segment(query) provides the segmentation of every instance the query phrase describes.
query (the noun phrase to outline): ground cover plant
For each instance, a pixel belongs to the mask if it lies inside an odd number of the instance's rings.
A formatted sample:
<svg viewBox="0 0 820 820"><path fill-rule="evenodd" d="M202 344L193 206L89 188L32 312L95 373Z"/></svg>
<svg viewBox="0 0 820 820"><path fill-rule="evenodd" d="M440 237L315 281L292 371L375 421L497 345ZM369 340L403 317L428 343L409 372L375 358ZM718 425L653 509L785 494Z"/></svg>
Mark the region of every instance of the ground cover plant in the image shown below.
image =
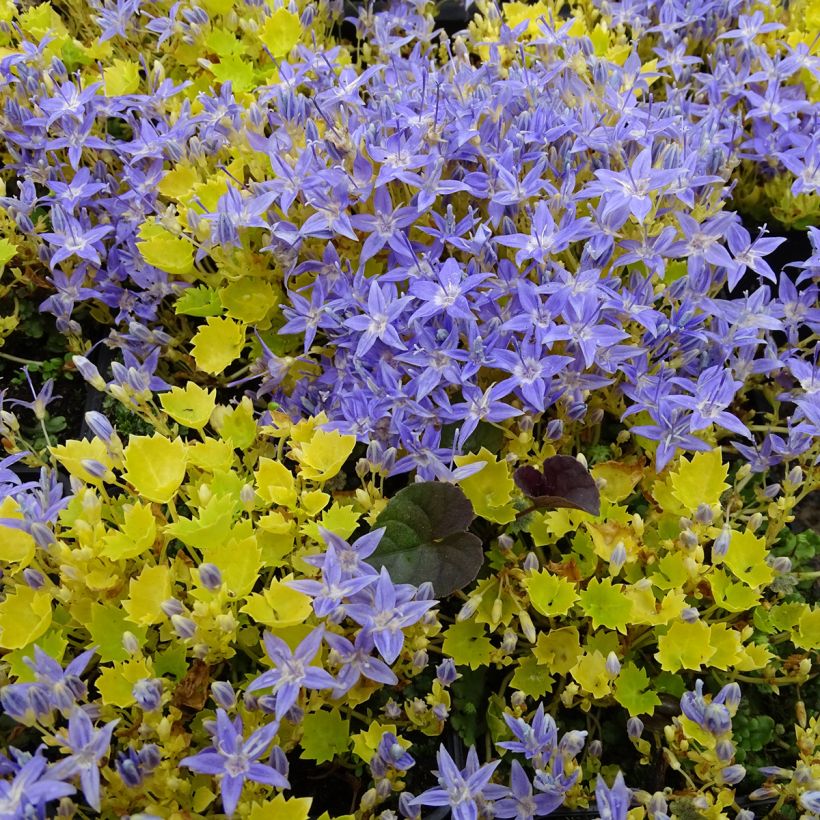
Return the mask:
<svg viewBox="0 0 820 820"><path fill-rule="evenodd" d="M820 815L818 533L795 520L820 489L820 228L816 225L820 181L818 15L817 3L675 2L478 3L450 37L425 2L339 8L335 3L185 2L0 3L0 85L3 144L0 257L0 431L7 456L0 465L0 817L531 818L578 810L600 818L808 818Z"/></svg>

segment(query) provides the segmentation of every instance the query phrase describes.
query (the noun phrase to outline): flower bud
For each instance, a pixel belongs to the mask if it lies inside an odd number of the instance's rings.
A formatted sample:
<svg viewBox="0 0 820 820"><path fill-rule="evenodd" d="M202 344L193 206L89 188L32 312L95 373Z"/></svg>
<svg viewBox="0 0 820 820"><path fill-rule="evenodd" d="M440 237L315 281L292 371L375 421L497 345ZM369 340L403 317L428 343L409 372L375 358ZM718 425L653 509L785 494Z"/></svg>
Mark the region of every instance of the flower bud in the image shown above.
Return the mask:
<svg viewBox="0 0 820 820"><path fill-rule="evenodd" d="M125 631L122 636L121 642L124 650L130 655L136 655L139 651L139 643L137 637L131 631Z"/></svg>
<svg viewBox="0 0 820 820"><path fill-rule="evenodd" d="M530 551L527 554L524 560L523 565L524 570L528 572L537 572L540 567L540 563L538 557L534 552Z"/></svg>
<svg viewBox="0 0 820 820"><path fill-rule="evenodd" d="M687 529L682 532L680 536L680 540L683 547L688 550L694 550L698 545L698 539L696 534L691 530Z"/></svg>
<svg viewBox="0 0 820 820"><path fill-rule="evenodd" d="M502 638L501 649L506 654L510 654L515 651L518 639L518 637L515 631L511 629L506 629Z"/></svg>
<svg viewBox="0 0 820 820"><path fill-rule="evenodd" d="M728 709L724 705L713 702L706 705L703 712L703 727L712 734L719 737L727 733L731 730L731 717Z"/></svg>
<svg viewBox="0 0 820 820"><path fill-rule="evenodd" d="M721 770L720 775L724 783L730 785L735 785L741 782L746 777L746 769L742 766L738 764L734 764Z"/></svg>
<svg viewBox="0 0 820 820"><path fill-rule="evenodd" d="M736 815L735 820L755 820L756 816L753 811L749 810L741 809Z"/></svg>
<svg viewBox="0 0 820 820"><path fill-rule="evenodd" d="M115 434L113 427L104 415L96 411L89 411L85 413L85 423L93 435L106 443L110 443L113 439Z"/></svg>
<svg viewBox="0 0 820 820"><path fill-rule="evenodd" d="M444 686L449 686L455 681L458 676L457 670L454 661L450 658L446 658L436 667L436 675L439 682Z"/></svg>
<svg viewBox="0 0 820 820"><path fill-rule="evenodd" d="M514 543L514 541L512 537L506 534L502 534L498 539L498 547L500 551L504 552L508 552L512 550Z"/></svg>
<svg viewBox="0 0 820 820"><path fill-rule="evenodd" d="M440 721L445 721L449 715L449 711L445 704L440 703L433 706L432 711L435 718Z"/></svg>
<svg viewBox="0 0 820 820"><path fill-rule="evenodd" d="M171 618L175 615L181 615L184 611L183 605L177 599L171 598L163 602L160 606L163 613L169 618Z"/></svg>
<svg viewBox="0 0 820 820"><path fill-rule="evenodd" d="M717 559L722 560L728 552L730 544L731 532L728 527L724 527L721 532L715 540L712 547L712 556L713 560Z"/></svg>
<svg viewBox="0 0 820 820"><path fill-rule="evenodd" d="M546 425L546 438L554 441L559 439L563 436L564 428L563 420L558 419L553 419Z"/></svg>
<svg viewBox="0 0 820 820"><path fill-rule="evenodd" d="M517 709L521 708L525 705L527 697L525 693L515 689L511 697L511 704L514 709Z"/></svg>
<svg viewBox="0 0 820 820"><path fill-rule="evenodd" d="M419 649L413 654L412 663L413 668L417 670L423 670L427 665L429 660L428 653L423 649Z"/></svg>
<svg viewBox="0 0 820 820"><path fill-rule="evenodd" d="M687 623L692 623L696 622L699 618L699 613L697 609L693 607L686 607L681 611L680 616L683 621Z"/></svg>
<svg viewBox="0 0 820 820"><path fill-rule="evenodd" d="M718 759L724 762L729 762L734 758L735 752L735 746L731 741L723 739L717 743L715 749Z"/></svg>
<svg viewBox="0 0 820 820"><path fill-rule="evenodd" d="M789 484L796 486L802 484L804 477L803 471L800 466L795 466L789 470L786 479Z"/></svg>
<svg viewBox="0 0 820 820"><path fill-rule="evenodd" d="M457 621L461 621L470 620L475 614L481 602L481 597L470 597L462 606L457 616Z"/></svg>
<svg viewBox="0 0 820 820"><path fill-rule="evenodd" d="M770 499L774 499L782 490L781 486L777 483L774 483L767 486L763 489L763 494L766 498Z"/></svg>
<svg viewBox="0 0 820 820"><path fill-rule="evenodd" d="M85 357L80 355L76 355L71 358L76 368L81 375L91 386L100 391L106 390L106 383L100 374L96 366Z"/></svg>
<svg viewBox="0 0 820 820"><path fill-rule="evenodd" d="M695 513L695 520L702 525L707 525L712 523L713 517L713 511L710 505L704 503L700 503Z"/></svg>
<svg viewBox="0 0 820 820"><path fill-rule="evenodd" d="M610 651L607 656L605 666L609 676L614 679L620 674L621 668L621 664L615 652L614 651Z"/></svg>
<svg viewBox="0 0 820 820"><path fill-rule="evenodd" d="M614 548L611 554L609 563L610 571L614 574L618 574L626 562L627 558L627 552L623 541L619 541Z"/></svg>
<svg viewBox="0 0 820 820"><path fill-rule="evenodd" d="M586 740L587 731L571 730L564 734L559 743L559 750L570 757L574 757L582 751Z"/></svg>
<svg viewBox="0 0 820 820"><path fill-rule="evenodd" d="M57 542L52 531L47 525L37 521L31 524L30 532L36 543L40 548L46 550Z"/></svg>
<svg viewBox="0 0 820 820"><path fill-rule="evenodd" d="M787 574L791 572L792 568L792 562L788 557L784 556L774 558L771 562L771 566L773 570L779 574Z"/></svg>
<svg viewBox="0 0 820 820"><path fill-rule="evenodd" d="M137 703L143 711L150 712L159 709L161 705L162 695L162 682L158 679L144 679L136 682L132 689L132 694Z"/></svg>
<svg viewBox="0 0 820 820"><path fill-rule="evenodd" d="M596 739L591 741L587 749L587 753L589 757L597 759L601 757L603 750L602 744L600 740Z"/></svg>
<svg viewBox="0 0 820 820"><path fill-rule="evenodd" d="M193 637L197 630L197 626L195 622L189 618L179 614L175 614L171 616L172 624L178 636L184 639L189 639Z"/></svg>
<svg viewBox="0 0 820 820"><path fill-rule="evenodd" d="M416 601L425 601L434 600L435 592L434 588L431 582L427 581L423 581L417 588L414 596Z"/></svg>
<svg viewBox="0 0 820 820"><path fill-rule="evenodd" d="M226 681L214 681L211 685L211 695L215 703L220 707L226 711L230 711L236 707L236 695L230 683Z"/></svg>
<svg viewBox="0 0 820 820"><path fill-rule="evenodd" d="M760 528L763 522L763 515L759 512L755 512L749 519L747 523L747 528L753 532Z"/></svg>
<svg viewBox="0 0 820 820"><path fill-rule="evenodd" d="M644 723L637 717L630 717L627 722L627 732L629 739L636 740L641 737L644 730Z"/></svg>
<svg viewBox="0 0 820 820"><path fill-rule="evenodd" d="M240 500L243 505L248 506L253 505L255 500L255 490L252 484L246 482L242 487L239 494Z"/></svg>
<svg viewBox="0 0 820 820"><path fill-rule="evenodd" d="M725 705L729 711L731 715L734 715L741 701L742 696L739 684L735 682L732 682L723 686L714 700Z"/></svg>
<svg viewBox="0 0 820 820"><path fill-rule="evenodd" d="M102 479L110 472L107 466L95 459L82 459L80 465L88 474L97 479Z"/></svg>
<svg viewBox="0 0 820 820"><path fill-rule="evenodd" d="M211 563L201 563L198 569L199 579L203 587L211 591L216 591L220 589L222 585L222 576L218 567Z"/></svg>
<svg viewBox="0 0 820 820"><path fill-rule="evenodd" d="M26 568L23 572L23 578L26 584L33 590L40 590L45 586L46 582L45 576L37 570L32 568Z"/></svg>
<svg viewBox="0 0 820 820"><path fill-rule="evenodd" d="M537 633L531 617L526 610L521 610L518 615L519 624L524 635L529 643L535 644L537 640Z"/></svg>

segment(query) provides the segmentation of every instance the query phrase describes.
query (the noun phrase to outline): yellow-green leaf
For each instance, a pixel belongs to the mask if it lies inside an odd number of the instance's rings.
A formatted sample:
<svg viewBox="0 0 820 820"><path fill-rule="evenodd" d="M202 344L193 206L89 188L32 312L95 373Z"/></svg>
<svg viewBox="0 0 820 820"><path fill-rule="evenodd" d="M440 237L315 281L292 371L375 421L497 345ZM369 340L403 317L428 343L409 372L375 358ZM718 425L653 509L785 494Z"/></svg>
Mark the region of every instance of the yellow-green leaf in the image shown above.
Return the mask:
<svg viewBox="0 0 820 820"><path fill-rule="evenodd" d="M297 497L294 477L288 468L279 462L262 456L258 463L258 469L253 473L257 483L257 493L267 502L290 508L295 506Z"/></svg>
<svg viewBox="0 0 820 820"><path fill-rule="evenodd" d="M114 59L109 66L103 70L103 76L106 95L110 97L132 94L138 90L140 83L140 66L137 62L125 59Z"/></svg>
<svg viewBox="0 0 820 820"><path fill-rule="evenodd" d="M140 229L139 234L142 240L137 243L138 249L147 263L163 271L179 276L183 276L193 270L194 264L194 246L187 238L176 236L157 223L150 222L144 224Z"/></svg>
<svg viewBox="0 0 820 820"><path fill-rule="evenodd" d="M207 424L216 405L216 390L209 391L189 380L184 388L173 387L170 391L160 394L160 402L167 413L177 422L187 427L200 430Z"/></svg>
<svg viewBox="0 0 820 820"><path fill-rule="evenodd" d="M768 552L764 538L755 536L753 532L746 530L741 533L732 530L728 551L723 559L723 563L732 571L735 576L749 586L755 588L769 584L774 576L773 570L766 562Z"/></svg>
<svg viewBox="0 0 820 820"><path fill-rule="evenodd" d="M345 462L352 452L356 442L355 436L349 435L344 435L337 431L327 431L316 429L310 440L293 449L292 454L301 465L303 477L313 480L323 482L337 475Z"/></svg>
<svg viewBox="0 0 820 820"><path fill-rule="evenodd" d="M529 576L524 582L529 595L532 606L540 613L547 616L566 615L579 597L574 583L563 577L552 574L546 570L542 570Z"/></svg>
<svg viewBox="0 0 820 820"><path fill-rule="evenodd" d="M472 669L477 669L482 666L489 664L492 651L492 645L485 633L484 626L476 621L464 620L455 623L446 630L442 647L444 654L452 658L457 665L467 665Z"/></svg>
<svg viewBox="0 0 820 820"><path fill-rule="evenodd" d="M245 326L229 318L213 317L208 317L193 338L192 354L199 369L215 375L222 373L239 355L245 342Z"/></svg>
<svg viewBox="0 0 820 820"><path fill-rule="evenodd" d="M662 669L669 672L675 672L681 669L701 670L702 665L707 664L715 653L715 649L710 643L710 630L708 625L700 620L691 623L680 621L674 623L665 634L658 638L658 651L654 656L660 663Z"/></svg>
<svg viewBox="0 0 820 820"><path fill-rule="evenodd" d="M132 436L125 450L125 478L146 499L160 503L166 503L174 496L185 476L187 456L184 442L178 438L171 440L159 434L149 436Z"/></svg>
<svg viewBox="0 0 820 820"><path fill-rule="evenodd" d="M0 238L0 270L2 270L7 263L16 255L18 248L14 243L5 238Z"/></svg>
<svg viewBox="0 0 820 820"><path fill-rule="evenodd" d="M260 30L259 37L270 52L272 57L277 60L287 56L300 39L302 31L301 23L298 16L283 8L279 8L268 18Z"/></svg>
<svg viewBox="0 0 820 820"><path fill-rule="evenodd" d="M0 561L18 564L17 569L24 569L34 557L36 549L36 544L32 536L23 530L0 524ZM6 496L0 503L0 518L18 520L23 521L23 516L17 501L10 496Z"/></svg>
<svg viewBox="0 0 820 820"><path fill-rule="evenodd" d="M633 604L631 600L623 594L624 587L620 584L613 585L612 579L607 578L602 581L598 579L592 579L589 583L587 589L580 594L580 603L586 613L592 620L593 629L597 629L601 626L617 630L624 635L631 618Z"/></svg>
<svg viewBox="0 0 820 820"><path fill-rule="evenodd" d="M253 587L258 577L258 572L262 564L261 557L261 552L257 544L255 536L252 535L241 540L232 539L209 549L203 553L203 559L207 562L215 564L220 570L229 591L238 597L245 596Z"/></svg>
<svg viewBox="0 0 820 820"><path fill-rule="evenodd" d="M27 586L21 585L11 592L0 605L0 648L9 649L19 649L32 643L48 629L52 621L51 595L44 591L36 591Z"/></svg>
<svg viewBox="0 0 820 820"><path fill-rule="evenodd" d="M718 504L721 496L729 487L725 480L728 474L728 464L723 464L720 447L708 452L695 453L690 460L681 457L677 468L671 475L672 494L690 511L695 511L700 504L714 505Z"/></svg>
<svg viewBox="0 0 820 820"><path fill-rule="evenodd" d="M312 612L311 598L303 593L288 586L286 582L294 577L290 575L283 581L273 580L270 585L262 594L255 593L247 596L247 603L239 610L251 617L255 621L270 627L282 627L291 626L305 622Z"/></svg>
<svg viewBox="0 0 820 820"><path fill-rule="evenodd" d="M145 659L139 658L115 664L111 667L103 668L95 684L101 696L103 704L126 708L134 704L135 700L132 692L134 684L143 679L150 677L152 673Z"/></svg>
<svg viewBox="0 0 820 820"><path fill-rule="evenodd" d="M531 656L519 660L510 683L510 687L536 699L542 697L552 689L553 678L549 674L549 670L546 666L540 665L535 657Z"/></svg>
<svg viewBox="0 0 820 820"><path fill-rule="evenodd" d="M516 512L511 502L515 486L508 463L504 460L499 460L488 450L482 447L478 453L471 453L455 456L454 461L459 467L475 463L484 462L484 467L478 472L458 482L465 494L472 504L477 515L499 524L505 524L514 520Z"/></svg>
<svg viewBox="0 0 820 820"><path fill-rule="evenodd" d="M347 749L349 742L349 721L342 718L337 708L332 710L307 713L302 720L301 725L303 733L301 741L302 751L301 757L321 763L332 760L336 755L344 753Z"/></svg>
<svg viewBox="0 0 820 820"><path fill-rule="evenodd" d="M124 522L119 531L111 531L104 537L102 554L113 560L135 558L152 546L156 537L156 521L153 511L149 505L144 505L137 502L125 507Z"/></svg>
<svg viewBox="0 0 820 820"><path fill-rule="evenodd" d="M140 625L149 625L159 623L165 619L160 605L171 596L171 583L169 569L164 565L145 566L138 577L131 579L129 587L130 596L122 604L130 619Z"/></svg>
<svg viewBox="0 0 820 820"><path fill-rule="evenodd" d="M622 668L615 683L614 695L616 700L634 717L641 715L652 715L655 707L661 703L660 699L654 691L649 690L650 684L649 677L646 672L631 662L627 662Z"/></svg>
<svg viewBox="0 0 820 820"><path fill-rule="evenodd" d="M601 652L595 650L591 653L585 653L582 657L570 671L571 675L581 687L583 691L589 694L594 698L602 698L609 694L610 688L610 679L606 667L606 661Z"/></svg>

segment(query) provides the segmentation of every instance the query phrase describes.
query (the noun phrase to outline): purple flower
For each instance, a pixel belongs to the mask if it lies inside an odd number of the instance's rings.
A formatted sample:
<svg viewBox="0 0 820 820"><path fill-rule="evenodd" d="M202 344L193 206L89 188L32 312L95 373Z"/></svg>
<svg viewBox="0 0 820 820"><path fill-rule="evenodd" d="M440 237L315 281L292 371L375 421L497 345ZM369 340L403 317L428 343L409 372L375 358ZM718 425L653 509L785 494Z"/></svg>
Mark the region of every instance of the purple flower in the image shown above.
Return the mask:
<svg viewBox="0 0 820 820"><path fill-rule="evenodd" d="M108 752L114 727L119 723L118 719L108 722L100 729L95 729L90 717L81 707L75 707L69 719L67 735L57 734L58 740L70 750L71 754L57 762L51 769L51 775L58 779L70 778L79 775L83 794L89 805L100 812L100 774L99 769L100 761Z"/></svg>
<svg viewBox="0 0 820 820"><path fill-rule="evenodd" d="M505 712L503 716L506 724L516 737L516 741L506 741L498 743L499 747L524 755L529 760L534 758L536 768L546 768L555 751L558 737L557 727L551 715L545 713L543 704L540 703L532 719L531 724L520 718L515 718Z"/></svg>
<svg viewBox="0 0 820 820"><path fill-rule="evenodd" d="M386 663L372 654L375 644L372 637L363 630L359 630L353 644L345 637L329 632L325 632L324 639L336 656L330 662L337 661L340 668L335 681L334 696L342 696L355 686L361 677L389 686L395 685L399 680Z"/></svg>
<svg viewBox="0 0 820 820"><path fill-rule="evenodd" d="M743 382L733 379L731 370L719 365L705 369L698 377L697 384L693 386L687 379L673 378L673 382L693 392L694 396L685 396L673 395L668 398L670 404L691 410L693 414L689 417L690 429L693 433L708 428L714 424L718 425L746 438L752 438L748 428L731 413L727 412L725 408L731 404L736 394L743 386Z"/></svg>
<svg viewBox="0 0 820 820"><path fill-rule="evenodd" d="M245 781L249 780L282 789L289 788L288 780L274 767L258 762L272 742L279 728L278 720L256 729L245 741L242 736L242 720L238 717L232 721L224 710L218 708L212 748L182 759L179 765L189 768L196 773L221 776L220 785L223 807L227 816L232 816L240 798Z"/></svg>
<svg viewBox="0 0 820 820"><path fill-rule="evenodd" d="M95 227L85 226L76 218L59 207L54 207L51 212L52 231L41 234L42 237L58 250L52 254L49 263L52 269L61 262L74 256L98 266L101 264L100 251L100 240L109 234L114 229L109 225L99 225Z"/></svg>
<svg viewBox="0 0 820 820"><path fill-rule="evenodd" d="M346 612L354 621L363 626L363 632L372 639L383 658L388 664L392 664L398 657L402 650L404 642L403 630L419 621L426 612L438 602L431 600L409 600L401 588L394 585L386 568L382 567L377 582L371 592L371 600L360 603L351 603L346 606Z"/></svg>
<svg viewBox="0 0 820 820"><path fill-rule="evenodd" d="M385 531L384 527L377 528L359 538L351 544L332 532L320 526L318 532L328 548L333 548L336 560L342 569L343 577L352 578L364 575L377 575L376 571L366 560L376 549ZM303 560L314 566L323 567L325 560L325 554L314 556L308 556Z"/></svg>
<svg viewBox="0 0 820 820"><path fill-rule="evenodd" d="M323 669L310 664L320 648L324 633L324 629L320 627L313 630L299 645L293 653L283 640L268 633L263 637L266 651L275 668L263 673L248 685L247 692L251 693L263 689L272 689L272 693L275 697L275 713L278 721L296 702L302 688L319 689L332 689L336 685L333 677Z"/></svg>
<svg viewBox="0 0 820 820"><path fill-rule="evenodd" d="M479 805L506 797L510 790L505 786L489 783L500 760L480 766L474 747L469 750L467 765L463 771L459 769L445 748L441 746L437 754L438 771L436 773L440 787L429 789L410 801L412 805L433 806L449 806L452 810L453 820L479 820Z"/></svg>
<svg viewBox="0 0 820 820"><path fill-rule="evenodd" d="M613 783L612 787L608 787L602 777L598 775L595 789L596 803L601 820L626 820L633 792L625 785L623 774L619 771Z"/></svg>
<svg viewBox="0 0 820 820"><path fill-rule="evenodd" d="M373 583L374 576L366 575L355 577L345 577L344 568L337 555L333 545L329 544L322 565L322 581L308 580L288 581L287 585L313 598L313 609L320 618L332 617L339 612L344 612L343 601Z"/></svg>
<svg viewBox="0 0 820 820"><path fill-rule="evenodd" d="M394 733L385 731L378 745L376 753L379 758L385 767L403 772L408 770L415 765L415 761L411 755L406 751Z"/></svg>
<svg viewBox="0 0 820 820"><path fill-rule="evenodd" d="M488 278L490 274L474 274L465 276L462 269L455 259L449 258L436 273L436 282L417 280L411 283L409 292L424 304L409 317L409 322L443 313L453 319L473 321L474 317L466 296L482 282Z"/></svg>
<svg viewBox="0 0 820 820"><path fill-rule="evenodd" d="M499 818L514 818L518 820L533 820L537 817L542 817L553 812L563 803L564 795L559 792L534 794L532 784L524 769L518 761L514 760L511 766L510 787L510 795L499 800L495 806L495 816Z"/></svg>
<svg viewBox="0 0 820 820"><path fill-rule="evenodd" d="M403 350L407 348L400 338L394 326L398 318L404 310L405 305L412 297L408 296L396 297L394 287L388 283L383 290L374 279L370 284L367 302L367 312L362 315L354 316L345 320L343 325L361 333L355 351L355 357L362 358L378 340L393 348Z"/></svg>
<svg viewBox="0 0 820 820"><path fill-rule="evenodd" d="M771 253L786 240L778 237L764 237L762 231L759 237L752 242L750 233L740 225L732 225L727 234L729 249L734 258L734 264L729 271L729 290L733 289L748 268L771 281L776 282L777 278L773 270L764 260L765 256Z"/></svg>
<svg viewBox="0 0 820 820"><path fill-rule="evenodd" d="M703 695L703 681L697 679L694 692L686 692L681 698L680 705L684 715L704 729L717 737L721 737L731 731L731 721L740 700L740 691L737 684L729 684L723 687L718 694L711 701L707 702Z"/></svg>
<svg viewBox="0 0 820 820"><path fill-rule="evenodd" d="M363 264L387 245L396 252L406 250L406 236L402 230L414 222L417 216L417 210L413 207L402 207L394 209L388 187L384 185L376 188L373 198L374 214L362 214L351 217L353 228L370 233L362 245L359 254L360 264Z"/></svg>
<svg viewBox="0 0 820 820"><path fill-rule="evenodd" d="M10 750L17 756L17 765L12 764L13 778L9 780L0 780L0 818L11 820L26 817L44 817L46 803L74 794L76 790L73 786L61 781L61 775L55 774L55 767L48 768L47 762L42 753L43 746L36 750L33 756L28 757L14 749Z"/></svg>

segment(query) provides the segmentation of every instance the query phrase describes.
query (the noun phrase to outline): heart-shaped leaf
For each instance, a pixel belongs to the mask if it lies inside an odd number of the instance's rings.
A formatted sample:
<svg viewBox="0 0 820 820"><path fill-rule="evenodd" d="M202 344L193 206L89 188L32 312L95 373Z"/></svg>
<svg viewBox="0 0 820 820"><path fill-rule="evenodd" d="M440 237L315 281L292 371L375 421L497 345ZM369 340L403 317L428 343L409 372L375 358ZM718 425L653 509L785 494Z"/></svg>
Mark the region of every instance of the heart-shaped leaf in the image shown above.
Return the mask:
<svg viewBox="0 0 820 820"><path fill-rule="evenodd" d="M385 527L385 532L376 550L368 560L376 569L385 566L394 582L418 585L426 581L431 582L437 596L442 597L462 588L475 579L483 562L484 555L480 538L466 531L475 516L472 505L459 488L451 484L440 482L422 482L408 486L391 499L375 523L375 527Z"/></svg>
<svg viewBox="0 0 820 820"><path fill-rule="evenodd" d="M519 467L514 474L514 479L518 487L540 508L568 508L582 510L596 516L600 514L600 493L590 472L573 457L559 455L546 459L542 472L530 466Z"/></svg>

